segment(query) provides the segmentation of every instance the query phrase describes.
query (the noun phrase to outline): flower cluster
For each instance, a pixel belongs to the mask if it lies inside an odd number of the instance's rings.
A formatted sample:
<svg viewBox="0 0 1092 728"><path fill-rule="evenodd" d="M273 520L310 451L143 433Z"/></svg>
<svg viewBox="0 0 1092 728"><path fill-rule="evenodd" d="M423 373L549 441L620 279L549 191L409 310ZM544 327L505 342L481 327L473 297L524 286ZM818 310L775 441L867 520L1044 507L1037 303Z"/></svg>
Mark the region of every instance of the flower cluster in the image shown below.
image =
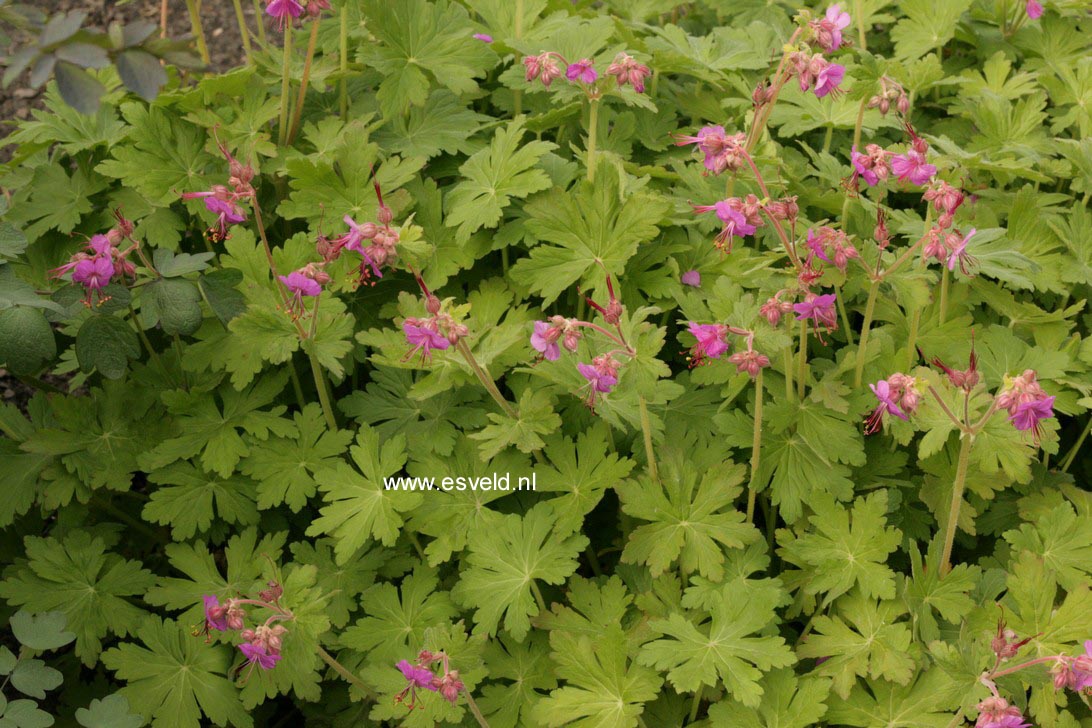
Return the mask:
<svg viewBox="0 0 1092 728"><path fill-rule="evenodd" d="M303 3L299 0L267 0L266 14L275 19L278 29L284 30L295 20L303 16L312 19L317 19L322 13L330 8L329 0L307 0Z"/></svg>
<svg viewBox="0 0 1092 728"><path fill-rule="evenodd" d="M282 275L277 277L290 295L287 306L289 314L295 321L306 315L306 305L303 301L304 297L318 297L322 291L322 287L332 279L325 271L321 269L324 263L309 263L299 269L290 273L286 276Z"/></svg>
<svg viewBox="0 0 1092 728"><path fill-rule="evenodd" d="M801 91L812 90L816 97L821 98L838 91L841 83L844 79L846 70L845 66L830 61L820 53L809 54L805 51L795 51L789 55L789 68L798 81Z"/></svg>
<svg viewBox="0 0 1092 728"><path fill-rule="evenodd" d="M832 53L838 50L843 44L842 32L851 22L851 16L842 10L839 4L829 6L822 18L811 20L808 26L816 43L828 53Z"/></svg>
<svg viewBox="0 0 1092 728"><path fill-rule="evenodd" d="M228 226L245 222L247 218L246 213L239 203L246 200L251 200L256 196L252 183L256 172L250 165L239 162L222 143L217 142L219 149L229 163L229 177L227 185L214 185L206 191L183 193L181 199L204 199L206 209L217 217L215 221L206 231L206 237L212 242L221 243L229 238Z"/></svg>
<svg viewBox="0 0 1092 728"><path fill-rule="evenodd" d="M393 220L393 212L383 201L381 188L377 180L372 179L378 202L378 210L375 222L359 223L346 213L342 221L350 228L345 234L333 239L319 234L316 249L325 264L338 259L345 249L361 255L361 262L357 270L356 285L374 285L377 279L382 277L382 268L391 264L397 257L397 247L400 240L400 233L390 225Z"/></svg>
<svg viewBox="0 0 1092 728"><path fill-rule="evenodd" d="M809 229L806 242L810 255L828 264L833 265L841 271L845 272L849 260L858 258L859 254L844 232L827 226L823 226L815 230ZM806 265L811 266L814 261L809 260Z"/></svg>
<svg viewBox="0 0 1092 728"><path fill-rule="evenodd" d="M613 327L613 332L595 323L556 315L534 323L530 341L532 348L539 352L541 360L555 361L560 358L562 348L575 354L584 335L583 329L597 332L615 344L616 348L594 357L590 363L577 362L576 368L588 383L584 387L587 391L585 402L593 411L598 398L610 393L619 380L619 370L623 363L618 360L618 356L635 357L635 352L625 340L620 324L623 306L616 296L609 274L605 279L608 292L608 302L604 307L590 298L585 299L590 307L600 314L605 323Z"/></svg>
<svg viewBox="0 0 1092 728"><path fill-rule="evenodd" d="M869 386L879 403L866 422L865 433L872 434L882 429L884 419L888 414L908 422L910 415L915 413L921 401L921 396L917 388L917 379L902 373L894 373L887 378Z"/></svg>
<svg viewBox="0 0 1092 728"><path fill-rule="evenodd" d="M867 108L877 108L885 117L889 112L893 103L898 112L905 118L910 111L910 100L901 84L886 76L881 76L879 80L880 92L871 97L867 104Z"/></svg>
<svg viewBox="0 0 1092 728"><path fill-rule="evenodd" d="M706 169L714 174L719 174L726 171L735 172L746 164L747 160L745 147L746 137L745 133L727 134L723 126L704 126L693 136L682 135L676 136L676 146L694 144L704 155L703 163Z"/></svg>
<svg viewBox="0 0 1092 728"><path fill-rule="evenodd" d="M570 82L582 84L589 90L601 78L592 59L586 58L569 63L561 54L551 51L546 51L536 55L530 55L523 58L526 81L531 82L538 80L547 88L564 73L565 78ZM637 93L643 93L645 89L645 79L651 75L651 69L624 52L620 52L609 66L605 75L615 78L618 88L630 85Z"/></svg>
<svg viewBox="0 0 1092 728"><path fill-rule="evenodd" d="M404 362L420 351L420 360L422 364L430 363L432 350L445 350L458 343L460 339L469 334L469 329L452 315L443 310L444 305L437 296L431 293L420 276L415 276L424 297L428 317L408 317L403 321L402 329L408 343L412 347L403 358Z"/></svg>
<svg viewBox="0 0 1092 728"><path fill-rule="evenodd" d="M115 211L117 225L105 234L98 234L89 239L84 250L77 252L71 256L68 262L50 271L51 278L61 278L69 273L73 283L83 286L85 290L85 306L92 307L110 299L102 292L113 280L135 279L135 266L128 260L128 256L139 248L139 243L132 240L133 223ZM118 245L127 240L132 244L122 251Z"/></svg>
<svg viewBox="0 0 1092 728"><path fill-rule="evenodd" d="M727 360L736 366L738 373L746 373L754 379L761 369L770 366L770 359L754 349L754 332L724 324L701 324L691 321L688 327L689 332L695 337L696 343L689 351L687 359L691 368L709 363L709 359L717 359L730 350L729 334L744 337L746 349L730 355Z"/></svg>
<svg viewBox="0 0 1092 728"><path fill-rule="evenodd" d="M409 696L407 708L425 707L417 704L416 694L419 689L438 693L446 700L453 705L457 703L459 694L466 689L459 676L459 672L451 668L448 656L443 652L432 652L422 649L414 663L404 660L399 661L396 666L406 679L407 686L395 696L395 703L404 703ZM438 675L434 672L436 663L440 665L441 671Z"/></svg>
<svg viewBox="0 0 1092 728"><path fill-rule="evenodd" d="M251 669L256 666L263 670L272 670L282 658L281 652L284 636L289 632L280 621L290 621L294 618L291 612L279 604L284 589L277 581L270 581L257 599L231 598L222 603L215 595L204 595L205 619L203 629L196 630L194 634L205 634L207 640L212 630L224 632L238 632L242 642L237 646L246 660L239 666L238 671L249 665ZM247 605L270 610L272 614L264 621L251 628L246 627Z"/></svg>
<svg viewBox="0 0 1092 728"><path fill-rule="evenodd" d="M694 212L701 214L713 212L723 225L721 232L716 236L714 246L724 254L731 253L734 239L754 234L757 227L763 225L760 202L756 196L752 194L743 199L736 197L727 198L710 205L692 205Z"/></svg>
<svg viewBox="0 0 1092 728"><path fill-rule="evenodd" d="M1010 421L1018 431L1033 431L1036 441L1040 436L1039 421L1053 417L1054 396L1047 395L1037 380L1037 376L1035 370L1027 369L1019 376L1012 378L1006 377L1004 385L996 400L996 408L1008 411Z"/></svg>

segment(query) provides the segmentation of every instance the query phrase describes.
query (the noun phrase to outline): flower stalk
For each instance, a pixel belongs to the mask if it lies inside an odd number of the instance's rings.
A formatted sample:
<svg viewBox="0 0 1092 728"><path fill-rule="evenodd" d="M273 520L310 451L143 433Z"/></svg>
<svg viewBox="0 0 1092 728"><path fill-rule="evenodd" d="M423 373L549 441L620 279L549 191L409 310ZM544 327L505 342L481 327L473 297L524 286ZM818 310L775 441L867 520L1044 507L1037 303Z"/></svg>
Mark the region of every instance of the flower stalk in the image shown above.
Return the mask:
<svg viewBox="0 0 1092 728"><path fill-rule="evenodd" d="M291 145L299 131L303 109L310 78L317 42L320 23L318 18L314 18L311 23L311 28L300 85L286 144Z"/></svg>
<svg viewBox="0 0 1092 728"><path fill-rule="evenodd" d="M941 560L940 575L945 577L951 570L950 560L962 502L971 449L975 435L970 432L962 432L961 441L948 516Z"/></svg>
<svg viewBox="0 0 1092 728"><path fill-rule="evenodd" d="M281 87L278 135L278 142L280 146L285 146L288 136L289 109L290 99L290 66L293 42L293 31L291 23L286 23L284 29L283 42L282 81Z"/></svg>
<svg viewBox="0 0 1092 728"><path fill-rule="evenodd" d="M659 483L658 470L654 452L650 421L646 401L643 396L639 396L639 412L647 463L648 472L651 479L654 483Z"/></svg>
<svg viewBox="0 0 1092 728"><path fill-rule="evenodd" d="M201 0L186 0L192 30L200 57L206 66L210 65L211 61L201 19Z"/></svg>
<svg viewBox="0 0 1092 728"><path fill-rule="evenodd" d="M758 487L757 472L760 465L761 455L763 404L763 369L760 368L755 377L755 394L753 440L750 464L750 482L748 488L748 497L746 511L746 518L748 523L753 523Z"/></svg>
<svg viewBox="0 0 1092 728"><path fill-rule="evenodd" d="M251 61L252 51L250 35L246 22L241 0L233 0L233 4L243 46L247 65L250 65Z"/></svg>
<svg viewBox="0 0 1092 728"><path fill-rule="evenodd" d="M461 338L456 344L457 349L484 387L509 418L518 419L520 415L503 396L492 377L480 365L467 345Z"/></svg>
<svg viewBox="0 0 1092 728"><path fill-rule="evenodd" d="M587 170L587 181L594 182L596 163L598 118L599 106L599 98L594 96L589 99L589 116L587 132L588 136L587 143L587 154L586 158Z"/></svg>
<svg viewBox="0 0 1092 728"><path fill-rule="evenodd" d="M879 290L880 278L873 278L869 291L859 341L854 377L854 387L860 387L862 382L863 370L865 362L869 340L869 334Z"/></svg>

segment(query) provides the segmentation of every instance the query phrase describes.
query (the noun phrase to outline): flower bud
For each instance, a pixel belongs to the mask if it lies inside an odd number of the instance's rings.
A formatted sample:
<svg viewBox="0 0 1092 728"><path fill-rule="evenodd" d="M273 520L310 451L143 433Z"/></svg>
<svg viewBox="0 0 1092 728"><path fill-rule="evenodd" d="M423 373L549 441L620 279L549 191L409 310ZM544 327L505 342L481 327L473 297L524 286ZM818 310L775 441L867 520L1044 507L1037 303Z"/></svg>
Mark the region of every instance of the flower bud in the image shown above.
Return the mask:
<svg viewBox="0 0 1092 728"><path fill-rule="evenodd" d="M910 109L910 101L908 96L904 93L901 93L896 103L899 113L903 115L907 115Z"/></svg>
<svg viewBox="0 0 1092 728"><path fill-rule="evenodd" d="M441 308L441 301L435 295L430 293L426 298L425 305L427 311L434 316L440 312Z"/></svg>

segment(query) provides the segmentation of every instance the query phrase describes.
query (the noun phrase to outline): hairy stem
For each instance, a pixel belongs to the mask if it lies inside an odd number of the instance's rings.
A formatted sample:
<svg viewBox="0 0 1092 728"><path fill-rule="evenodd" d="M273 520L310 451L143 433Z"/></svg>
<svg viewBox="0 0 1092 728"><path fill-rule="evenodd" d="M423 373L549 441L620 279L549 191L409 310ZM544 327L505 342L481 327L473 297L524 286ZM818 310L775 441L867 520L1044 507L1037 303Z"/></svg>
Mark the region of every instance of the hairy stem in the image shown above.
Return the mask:
<svg viewBox="0 0 1092 728"><path fill-rule="evenodd" d="M859 45L862 50L867 50L867 44L864 19L863 4L862 0L854 0L854 15L858 31Z"/></svg>
<svg viewBox="0 0 1092 728"><path fill-rule="evenodd" d="M485 388L509 418L519 419L518 413L504 397L499 390L489 373L482 368L467 345L461 338L456 344L456 348Z"/></svg>
<svg viewBox="0 0 1092 728"><path fill-rule="evenodd" d="M1080 435L1063 460L1061 468L1061 472L1067 472L1087 437L1092 429L1092 416L1090 416L1085 426Z"/></svg>
<svg viewBox="0 0 1092 728"><path fill-rule="evenodd" d="M760 368L754 379L755 397L753 438L752 451L750 465L751 470L746 511L746 518L748 523L753 523L754 512L757 495L758 485L756 478L757 472L760 465L762 432L763 398L763 374L764 370Z"/></svg>
<svg viewBox="0 0 1092 728"><path fill-rule="evenodd" d="M247 64L251 64L251 56L252 52L250 36L242 6L241 0L233 0L233 4L243 46Z"/></svg>
<svg viewBox="0 0 1092 728"><path fill-rule="evenodd" d="M808 334L807 321L801 321L799 331L799 348L798 359L797 382L797 392L799 401L803 401L805 394L805 388L807 365L807 342Z"/></svg>
<svg viewBox="0 0 1092 728"><path fill-rule="evenodd" d="M268 39L266 33L264 21L265 14L261 5L261 0L253 0L252 4L254 9L258 28L258 34L259 40L262 45L266 45L268 43Z"/></svg>
<svg viewBox="0 0 1092 728"><path fill-rule="evenodd" d="M210 65L210 57L200 15L201 10L200 5L200 0L186 0L187 4L187 8L191 23L192 32L195 37L197 48L202 61L206 66Z"/></svg>
<svg viewBox="0 0 1092 728"><path fill-rule="evenodd" d="M693 695L689 717L687 723L691 724L695 722L698 714L703 693L703 686L699 685Z"/></svg>
<svg viewBox="0 0 1092 728"><path fill-rule="evenodd" d="M290 66L294 34L291 23L286 23L283 38L282 81L281 85L278 140L279 145L283 146L287 140L288 130L290 95Z"/></svg>
<svg viewBox="0 0 1092 728"><path fill-rule="evenodd" d="M847 342L851 347L854 343L854 338L852 328L851 328L846 307L844 300L843 287L840 285L836 287L836 302L840 317L842 322L842 326L847 339Z"/></svg>
<svg viewBox="0 0 1092 728"><path fill-rule="evenodd" d="M939 303L938 319L941 326L946 322L946 314L948 297L949 281L949 272L946 266L942 268L942 274Z"/></svg>
<svg viewBox="0 0 1092 728"><path fill-rule="evenodd" d="M544 612L549 611L536 580L532 579L530 581L531 588L540 612Z"/></svg>
<svg viewBox="0 0 1092 728"><path fill-rule="evenodd" d="M974 435L970 433L961 433L961 444L958 458L951 502L948 515L940 569L941 576L948 574L951 569L950 559L956 533L967 473L970 453L973 442Z"/></svg>
<svg viewBox="0 0 1092 728"><path fill-rule="evenodd" d="M291 381L297 403L301 410L305 407L306 401L303 392L300 378L294 362L290 358L287 363Z"/></svg>
<svg viewBox="0 0 1092 728"><path fill-rule="evenodd" d="M515 5L514 32L514 37L518 42L522 37L522 32L524 8L524 0L516 0ZM513 93L513 108L515 116L519 116L522 112L522 90L517 89ZM522 60L517 52L516 60L517 64Z"/></svg>
<svg viewBox="0 0 1092 728"><path fill-rule="evenodd" d="M317 43L319 27L319 21L316 17L311 24L311 32L309 38L301 80L301 84L297 95L296 104L292 117L292 121L286 142L291 145L299 131L305 99L312 69L313 59Z"/></svg>
<svg viewBox="0 0 1092 728"><path fill-rule="evenodd" d="M866 358L871 325L880 284L879 279L873 279L869 291L857 352L854 379L854 387L860 387L862 382L863 370Z"/></svg>
<svg viewBox="0 0 1092 728"><path fill-rule="evenodd" d="M360 690L366 695L370 696L374 694L371 688L353 674L337 660L320 646L317 646L317 652L321 659L344 679Z"/></svg>
<svg viewBox="0 0 1092 728"><path fill-rule="evenodd" d="M325 376L320 362L314 353L308 351L308 356L314 381L322 408L328 427L332 430L337 430L337 424Z"/></svg>
<svg viewBox="0 0 1092 728"><path fill-rule="evenodd" d="M587 133L588 134L586 164L587 164L587 181L594 182L596 159L599 101L598 97L590 99L589 117Z"/></svg>
<svg viewBox="0 0 1092 728"><path fill-rule="evenodd" d="M647 404L643 396L639 396L639 411L648 470L649 475L653 482L659 483L658 470L654 452L653 445L650 421L648 413Z"/></svg>
<svg viewBox="0 0 1092 728"><path fill-rule="evenodd" d="M783 350L783 362L786 390L786 400L790 401L794 399L793 376L792 348L790 343Z"/></svg>
<svg viewBox="0 0 1092 728"><path fill-rule="evenodd" d="M905 369L908 371L914 366L916 342L920 324L920 307L915 307L911 315L909 327L909 334L907 346L907 356Z"/></svg>
<svg viewBox="0 0 1092 728"><path fill-rule="evenodd" d="M490 728L488 721L487 721L474 700L469 690L464 688L463 692L467 700L467 704L470 711L482 728Z"/></svg>
<svg viewBox="0 0 1092 728"><path fill-rule="evenodd" d="M833 130L833 125L828 125L826 130L822 147L822 153L829 153L832 142Z"/></svg>

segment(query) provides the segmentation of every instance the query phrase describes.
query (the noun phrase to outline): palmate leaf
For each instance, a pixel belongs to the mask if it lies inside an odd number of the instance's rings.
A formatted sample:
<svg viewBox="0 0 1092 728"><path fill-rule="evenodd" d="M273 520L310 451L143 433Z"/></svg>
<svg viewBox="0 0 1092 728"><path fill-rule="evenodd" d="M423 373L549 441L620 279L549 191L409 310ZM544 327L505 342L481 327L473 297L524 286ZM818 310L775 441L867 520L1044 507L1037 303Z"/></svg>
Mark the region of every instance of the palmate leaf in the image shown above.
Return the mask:
<svg viewBox="0 0 1092 728"><path fill-rule="evenodd" d="M406 157L418 157L431 158L443 152L451 154L469 152L474 148L467 141L489 117L476 113L461 103L456 95L446 90L432 91L422 108L411 108L407 117L398 116L376 134L376 139L386 151Z"/></svg>
<svg viewBox="0 0 1092 728"><path fill-rule="evenodd" d="M463 178L447 195L444 204L447 226L458 228L457 239L465 241L480 227L496 227L500 221L504 210L514 198L522 199L535 192L547 189L553 184L546 172L536 166L543 154L557 148L553 143L538 141L523 143L524 121L522 117L497 130L489 147L478 151L461 166L459 171Z"/></svg>
<svg viewBox="0 0 1092 728"><path fill-rule="evenodd" d="M153 576L136 561L130 561L107 551L104 542L84 530L69 532L63 539L29 537L25 538L26 559L7 572L7 577L0 585L0 595L11 604L20 605L32 612L60 611L66 615L68 629L77 635L75 652L88 667L95 665L101 650L101 640L110 632L123 636L145 616L145 612L128 601L127 597L142 595L153 582Z"/></svg>
<svg viewBox="0 0 1092 728"><path fill-rule="evenodd" d="M480 450L483 458L488 459L512 445L522 452L528 453L543 449L544 443L543 436L556 431L562 424L560 416L555 412L548 393L529 388L524 391L519 400L515 418L506 413L491 413L487 415L491 423L478 432L469 435L472 439L480 441Z"/></svg>
<svg viewBox="0 0 1092 728"><path fill-rule="evenodd" d="M318 473L316 479L327 504L306 531L309 536L328 534L336 541L335 551L337 564L345 564L358 549L373 538L388 546L395 544L403 523L403 514L417 507L425 495L419 492L386 488L384 479L400 472L406 463L406 437L400 434L380 444L380 437L374 429L363 425L358 433L356 443L350 450L356 469L343 461Z"/></svg>
<svg viewBox="0 0 1092 728"><path fill-rule="evenodd" d="M194 458L199 454L202 467L225 478L231 475L240 459L250 454L250 447L239 432L242 431L259 440L266 440L270 435L289 436L295 433L295 424L279 416L287 409L280 405L267 410L258 409L269 404L283 391L288 379L287 372L266 377L241 393L226 385L216 389L217 397L208 392L169 391L162 395L168 409L175 418L179 434L165 441L139 458L144 469L156 469L181 459Z"/></svg>
<svg viewBox="0 0 1092 728"><path fill-rule="evenodd" d="M456 94L464 94L475 91L478 87L474 79L481 76L496 63L497 57L486 45L472 38L475 29L465 8L454 2L417 0L395 3L378 0L368 0L364 9L369 30L380 41L362 46L365 61L384 75L377 97L387 117L399 116L411 105L419 106L425 103L433 80Z"/></svg>
<svg viewBox="0 0 1092 728"><path fill-rule="evenodd" d="M819 724L827 709L825 702L830 689L830 679L807 677L797 678L791 669L777 669L766 674L762 680L763 692L761 703L756 707L749 707L734 699L726 700L711 706L709 711L710 723L713 728L805 728Z"/></svg>
<svg viewBox="0 0 1092 728"><path fill-rule="evenodd" d="M333 543L330 539L320 539L316 541L299 541L291 544L290 548L294 563L314 565L317 569L317 585L323 594L328 597L325 609L331 624L338 629L344 627L349 620L350 614L359 608L358 596L374 584L377 572L391 557L392 553L380 547L358 553L351 562L339 566L334 562Z"/></svg>
<svg viewBox="0 0 1092 728"><path fill-rule="evenodd" d="M719 598L713 606L709 623L696 625L680 612L673 612L667 618L650 622L650 627L665 637L642 646L638 660L642 663L667 672L667 679L679 691L695 691L704 686L715 686L719 678L734 698L749 707L759 707L764 690L759 682L764 672L776 667L787 667L797 660L781 637L762 637L754 635L765 631L775 618L774 609L782 602L783 592L779 587L764 583L736 579L721 587Z"/></svg>
<svg viewBox="0 0 1092 728"><path fill-rule="evenodd" d="M957 624L975 608L976 603L971 594L978 584L982 573L981 568L975 565L957 564L941 579L939 566L940 550L940 540L934 540L930 547L924 563L916 546L910 547L911 575L901 577L901 595L909 610L914 621L917 634L921 640L928 643L941 638L937 615L952 624Z"/></svg>
<svg viewBox="0 0 1092 728"><path fill-rule="evenodd" d="M128 700L133 709L151 720L154 728L191 728L200 724L203 714L216 724L249 728L254 723L238 697L237 691L227 675L231 661L231 652L228 647L208 645L193 637L188 628L174 621L149 616L135 632L144 646L127 642L104 653L103 664L127 684L119 693Z"/></svg>
<svg viewBox="0 0 1092 728"><path fill-rule="evenodd" d="M576 728L634 728L645 709L644 704L655 699L659 693L663 680L655 671L631 661L628 654L626 637L619 626L612 625L596 636L579 635L557 630L551 634L552 657L555 664L557 677L566 683L536 704L532 714L537 722L548 727L569 726Z"/></svg>
<svg viewBox="0 0 1092 728"><path fill-rule="evenodd" d="M912 684L897 685L885 680L870 680L867 687L857 684L847 698L841 700L832 695L826 718L833 725L856 726L862 728L881 726L888 728L948 728L952 725L955 706L946 694L948 678L941 669L934 668L925 673Z"/></svg>
<svg viewBox="0 0 1092 728"><path fill-rule="evenodd" d="M50 229L54 229L62 233L70 233L75 229L82 217L93 210L92 196L106 188L106 180L88 169L76 168L70 176L60 163L41 165L34 172L33 179L13 196L11 209L5 214L5 219L19 227L30 240L34 240Z"/></svg>
<svg viewBox="0 0 1092 728"><path fill-rule="evenodd" d="M627 189L635 184L630 178L620 179L620 174L614 166L604 162L599 166L595 182L580 181L572 191L556 189L529 202L524 209L529 216L525 224L530 232L550 245L541 244L532 249L530 257L519 260L510 271L512 280L543 296L545 306L555 300L564 290L588 277L595 278L586 288L597 289L602 287L602 265L608 274L621 275L626 262L636 253L639 244L653 239L658 233L658 224L670 208L667 200L649 191Z"/></svg>
<svg viewBox="0 0 1092 728"><path fill-rule="evenodd" d="M842 616L821 616L816 618L814 633L796 649L797 655L802 658L827 658L816 669L817 674L833 678L833 692L846 699L861 676L907 686L915 674L914 654L911 650L912 636L908 624L894 621L906 611L903 606L893 601L877 602L855 593L838 602Z"/></svg>
<svg viewBox="0 0 1092 728"><path fill-rule="evenodd" d="M886 562L890 554L898 548L902 535L899 529L886 526L887 496L886 491L877 491L856 500L851 509L843 507L829 497L814 496L809 502L814 514L808 517L810 528L799 536L786 529L778 533L782 547L778 552L783 558L804 569L806 582L803 590L809 594L825 593L828 602L858 586L866 596L887 599L895 597L895 575Z"/></svg>
<svg viewBox="0 0 1092 728"><path fill-rule="evenodd" d="M899 21L891 31L891 37L895 44L895 55L900 60L907 61L914 60L934 49L943 47L954 36L960 17L972 5L972 0L906 0L900 5L906 17Z"/></svg>
<svg viewBox="0 0 1092 728"><path fill-rule="evenodd" d="M352 432L347 430L327 431L321 408L317 403L310 403L293 416L297 433L295 437L272 437L253 446L251 453L240 464L240 470L257 481L257 500L259 508L266 509L284 503L296 514L316 492L315 473L335 466L352 441Z"/></svg>
<svg viewBox="0 0 1092 728"><path fill-rule="evenodd" d="M550 584L560 584L577 569L576 556L590 543L584 535L560 535L556 529L556 519L547 505L539 504L523 515L507 514L491 529L470 533L468 545L469 550L461 578L451 594L459 603L474 610L475 634L496 635L503 617L503 630L521 643L530 628L530 617L540 613L531 590L539 588L532 582L540 580Z"/></svg>
<svg viewBox="0 0 1092 728"><path fill-rule="evenodd" d="M743 465L722 463L699 472L691 467L669 460L664 462L659 483L645 477L617 488L623 511L633 517L650 522L633 530L622 554L622 562L647 564L654 578L664 572L677 560L685 572L695 571L714 580L723 578L724 548L740 548L759 539L760 534L753 526L744 522L744 514L734 508L733 501L741 492L746 469Z"/></svg>
<svg viewBox="0 0 1092 728"><path fill-rule="evenodd" d="M503 638L488 642L485 651L485 658L490 680L502 680L506 682L490 682L483 687L478 703L492 728L517 728L531 723L531 714L536 704L546 692L554 690L558 684L545 637L536 631L522 644Z"/></svg>
<svg viewBox="0 0 1092 728"><path fill-rule="evenodd" d="M148 474L148 481L162 486L152 492L142 514L144 520L172 526L172 534L175 539L187 539L199 531L204 532L211 526L214 516L227 523L236 523L242 526L255 525L259 519L258 508L255 503L255 483L251 479L235 475L225 478L196 467L189 460L172 464Z"/></svg>
<svg viewBox="0 0 1092 728"><path fill-rule="evenodd" d="M1088 584L1092 569L1092 522L1086 517L1079 516L1071 505L1063 503L1039 517L1035 524L1024 524L1018 529L1008 531L1003 535L1015 551L1029 552L1041 558L1044 566L1055 573L1058 581L1068 592Z"/></svg>

